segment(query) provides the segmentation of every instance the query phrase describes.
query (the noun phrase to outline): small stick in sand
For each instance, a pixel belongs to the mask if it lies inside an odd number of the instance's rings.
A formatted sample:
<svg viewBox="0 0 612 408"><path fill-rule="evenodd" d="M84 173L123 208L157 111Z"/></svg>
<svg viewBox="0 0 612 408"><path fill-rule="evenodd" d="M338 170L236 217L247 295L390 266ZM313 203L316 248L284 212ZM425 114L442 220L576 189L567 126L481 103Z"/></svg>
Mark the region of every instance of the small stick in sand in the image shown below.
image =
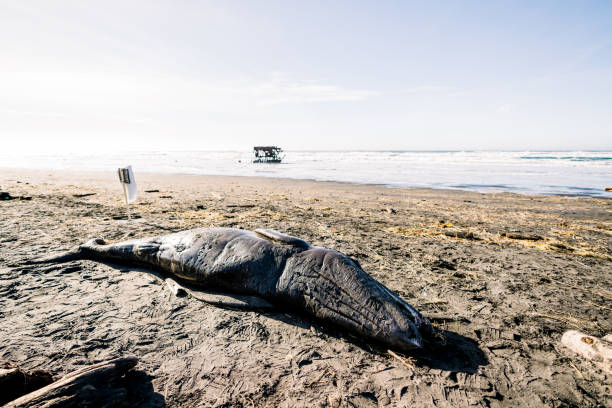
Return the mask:
<svg viewBox="0 0 612 408"><path fill-rule="evenodd" d="M598 327L597 323L590 322L569 316L563 316L541 313L536 313L532 315L535 317L540 317L547 318L564 322L572 325L578 328L586 326L587 327Z"/></svg>
<svg viewBox="0 0 612 408"><path fill-rule="evenodd" d="M580 301L586 303L599 308L607 310L612 310L612 308L607 307L602 305L598 305L598 304L592 302L585 299L576 298Z"/></svg>
<svg viewBox="0 0 612 408"><path fill-rule="evenodd" d="M390 350L386 351L393 357L399 361L407 368L411 369L411 370L415 368L414 362L412 358L404 358L400 356L394 352Z"/></svg>
<svg viewBox="0 0 612 408"><path fill-rule="evenodd" d="M325 374L327 373L330 368L328 365L317 377L308 384L307 383L307 387L310 387L322 379Z"/></svg>
<svg viewBox="0 0 612 408"><path fill-rule="evenodd" d="M570 359L569 363L577 372L580 377L580 378L585 379L584 375L580 372L580 371Z"/></svg>

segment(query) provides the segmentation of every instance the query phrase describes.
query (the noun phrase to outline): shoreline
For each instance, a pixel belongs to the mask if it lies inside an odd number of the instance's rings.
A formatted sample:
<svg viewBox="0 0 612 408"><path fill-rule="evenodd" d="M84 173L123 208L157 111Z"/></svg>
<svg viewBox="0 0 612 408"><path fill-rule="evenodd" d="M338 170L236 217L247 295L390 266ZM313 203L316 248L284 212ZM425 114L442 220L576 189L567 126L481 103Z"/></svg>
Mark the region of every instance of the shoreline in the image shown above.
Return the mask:
<svg viewBox="0 0 612 408"><path fill-rule="evenodd" d="M0 169L0 187L18 199L0 201L0 334L0 360L11 360L26 369L46 368L59 376L89 364L127 354L139 356L139 368L151 377L151 390L169 406L325 406L328 395L348 406L423 406L435 401L442 406L484 405L498 407L534 404L548 408L564 404L592 406L609 404L609 376L559 344L563 333L572 328L600 338L612 330L608 301L612 296L612 200L429 189L405 189L371 185L260 177L181 175L136 173L139 197L130 207L137 219L127 224L123 192L115 172ZM270 228L302 238L313 245L334 249L358 260L363 269L412 305L444 332L446 347L416 353L407 367L386 351L313 320L281 310L263 313L213 307L190 297L176 297L154 276L139 268L80 261L48 266L24 265L26 261L67 250L97 236L111 242L158 235L199 227Z"/></svg>
<svg viewBox="0 0 612 408"><path fill-rule="evenodd" d="M580 199L599 199L608 200L612 199L612 192L607 196L596 196L577 193L573 194L559 193L535 193L500 189L499 191L483 191L458 188L438 187L407 186L403 186L381 183L373 183L333 180L320 180L312 178L299 178L268 176L238 175L230 175L212 174L155 172L137 172L136 178L138 181L138 175L144 175L149 177L160 176L166 177L179 176L179 177L226 178L230 179L237 178L253 179L263 181L272 179L277 180L303 182L341 184L360 186L368 186L402 190L420 190L445 191L450 192L455 191L467 193L494 195L495 194L512 194L525 197L560 197ZM115 171L58 169L52 168L30 168L8 167L0 167L0 172L15 172L20 171L36 173L59 172L66 176L70 173L79 172L83 174L97 175L99 176L113 174ZM604 187L602 191L607 192Z"/></svg>

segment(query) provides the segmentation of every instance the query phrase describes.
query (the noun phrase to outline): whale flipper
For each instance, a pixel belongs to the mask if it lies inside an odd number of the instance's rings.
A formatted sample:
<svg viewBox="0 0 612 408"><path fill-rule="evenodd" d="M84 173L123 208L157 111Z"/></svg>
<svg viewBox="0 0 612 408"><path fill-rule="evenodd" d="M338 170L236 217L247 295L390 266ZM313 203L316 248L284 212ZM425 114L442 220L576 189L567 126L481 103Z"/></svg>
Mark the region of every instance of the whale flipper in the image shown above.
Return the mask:
<svg viewBox="0 0 612 408"><path fill-rule="evenodd" d="M216 293L206 292L202 290L195 290L187 289L190 296L198 300L214 306L236 309L253 310L278 310L278 307L274 305L262 298L257 296L251 296L223 293Z"/></svg>
<svg viewBox="0 0 612 408"><path fill-rule="evenodd" d="M275 242L282 244L291 246L302 249L307 249L311 247L309 243L299 238L282 233L272 229L257 229L253 231L265 239L270 241Z"/></svg>

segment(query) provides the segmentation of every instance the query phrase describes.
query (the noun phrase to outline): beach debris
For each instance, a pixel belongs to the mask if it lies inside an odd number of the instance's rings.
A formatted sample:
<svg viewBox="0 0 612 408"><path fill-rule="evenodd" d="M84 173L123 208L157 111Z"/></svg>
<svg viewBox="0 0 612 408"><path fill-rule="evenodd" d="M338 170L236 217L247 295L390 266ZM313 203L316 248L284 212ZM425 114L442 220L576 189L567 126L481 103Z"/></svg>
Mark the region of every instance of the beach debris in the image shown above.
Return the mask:
<svg viewBox="0 0 612 408"><path fill-rule="evenodd" d="M122 377L137 364L138 359L132 355L102 362L74 371L58 380L9 402L2 408L17 408L85 406L120 406L127 396L126 388L117 387L115 381Z"/></svg>
<svg viewBox="0 0 612 408"><path fill-rule="evenodd" d="M569 330L562 335L561 342L564 346L588 360L589 360L606 372L612 375L612 334L609 334L600 339L596 337L587 335L576 330Z"/></svg>
<svg viewBox="0 0 612 408"><path fill-rule="evenodd" d="M128 219L127 215L116 215L111 217L114 220L121 220ZM139 219L143 217L139 215L131 215L130 219Z"/></svg>
<svg viewBox="0 0 612 408"><path fill-rule="evenodd" d="M411 357L403 357L399 355L391 350L387 350L388 354L390 355L397 360L405 367L411 370L415 369L415 363L413 358Z"/></svg>
<svg viewBox="0 0 612 408"><path fill-rule="evenodd" d="M41 388L53 382L53 377L51 373L45 370L33 370L28 372L20 368L17 364L6 361L0 361L0 405L1 405Z"/></svg>
<svg viewBox="0 0 612 408"><path fill-rule="evenodd" d="M534 234L528 234L517 232L505 232L501 234L501 236L512 239L521 240L529 240L533 241L542 240L543 238L542 236Z"/></svg>
<svg viewBox="0 0 612 408"><path fill-rule="evenodd" d="M73 194L73 197L77 198L81 198L91 196L96 195L96 193L85 193L81 194Z"/></svg>
<svg viewBox="0 0 612 408"><path fill-rule="evenodd" d="M455 230L452 230L450 231L444 231L444 235L450 237L464 239L472 240L476 240L480 239L472 232L468 231Z"/></svg>
<svg viewBox="0 0 612 408"><path fill-rule="evenodd" d="M160 191L161 190L155 189L149 189L151 190L146 190L143 192L148 193L156 193Z"/></svg>
<svg viewBox="0 0 612 408"><path fill-rule="evenodd" d="M322 379L326 373L331 372L331 367L328 366L320 372L318 376L306 385L307 387L311 387Z"/></svg>
<svg viewBox="0 0 612 408"><path fill-rule="evenodd" d="M532 313L531 316L541 318L545 318L562 322L573 326L578 328L587 327L593 329L600 327L596 322L574 317L569 315L564 316L562 315L557 315L549 313Z"/></svg>
<svg viewBox="0 0 612 408"><path fill-rule="evenodd" d="M9 194L11 193L5 192L0 192L0 201L5 200L13 200L17 199L27 201L33 200L31 196L13 196Z"/></svg>
<svg viewBox="0 0 612 408"><path fill-rule="evenodd" d="M569 247L566 245L560 242L553 242L548 245L553 248L562 250L573 251L573 248Z"/></svg>

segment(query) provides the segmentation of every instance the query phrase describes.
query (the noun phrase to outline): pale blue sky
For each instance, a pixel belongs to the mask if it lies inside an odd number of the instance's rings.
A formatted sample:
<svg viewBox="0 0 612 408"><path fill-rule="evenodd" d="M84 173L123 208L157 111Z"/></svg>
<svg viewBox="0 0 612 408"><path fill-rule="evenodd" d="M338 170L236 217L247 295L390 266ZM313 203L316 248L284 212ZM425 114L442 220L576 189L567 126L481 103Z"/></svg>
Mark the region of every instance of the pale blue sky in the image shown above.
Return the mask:
<svg viewBox="0 0 612 408"><path fill-rule="evenodd" d="M256 144L277 144L289 149L550 149L612 149L612 1L447 1L441 2L376 1L317 2L263 1L0 1L0 137L5 148L51 151L58 150L166 149L191 150L249 149Z"/></svg>

